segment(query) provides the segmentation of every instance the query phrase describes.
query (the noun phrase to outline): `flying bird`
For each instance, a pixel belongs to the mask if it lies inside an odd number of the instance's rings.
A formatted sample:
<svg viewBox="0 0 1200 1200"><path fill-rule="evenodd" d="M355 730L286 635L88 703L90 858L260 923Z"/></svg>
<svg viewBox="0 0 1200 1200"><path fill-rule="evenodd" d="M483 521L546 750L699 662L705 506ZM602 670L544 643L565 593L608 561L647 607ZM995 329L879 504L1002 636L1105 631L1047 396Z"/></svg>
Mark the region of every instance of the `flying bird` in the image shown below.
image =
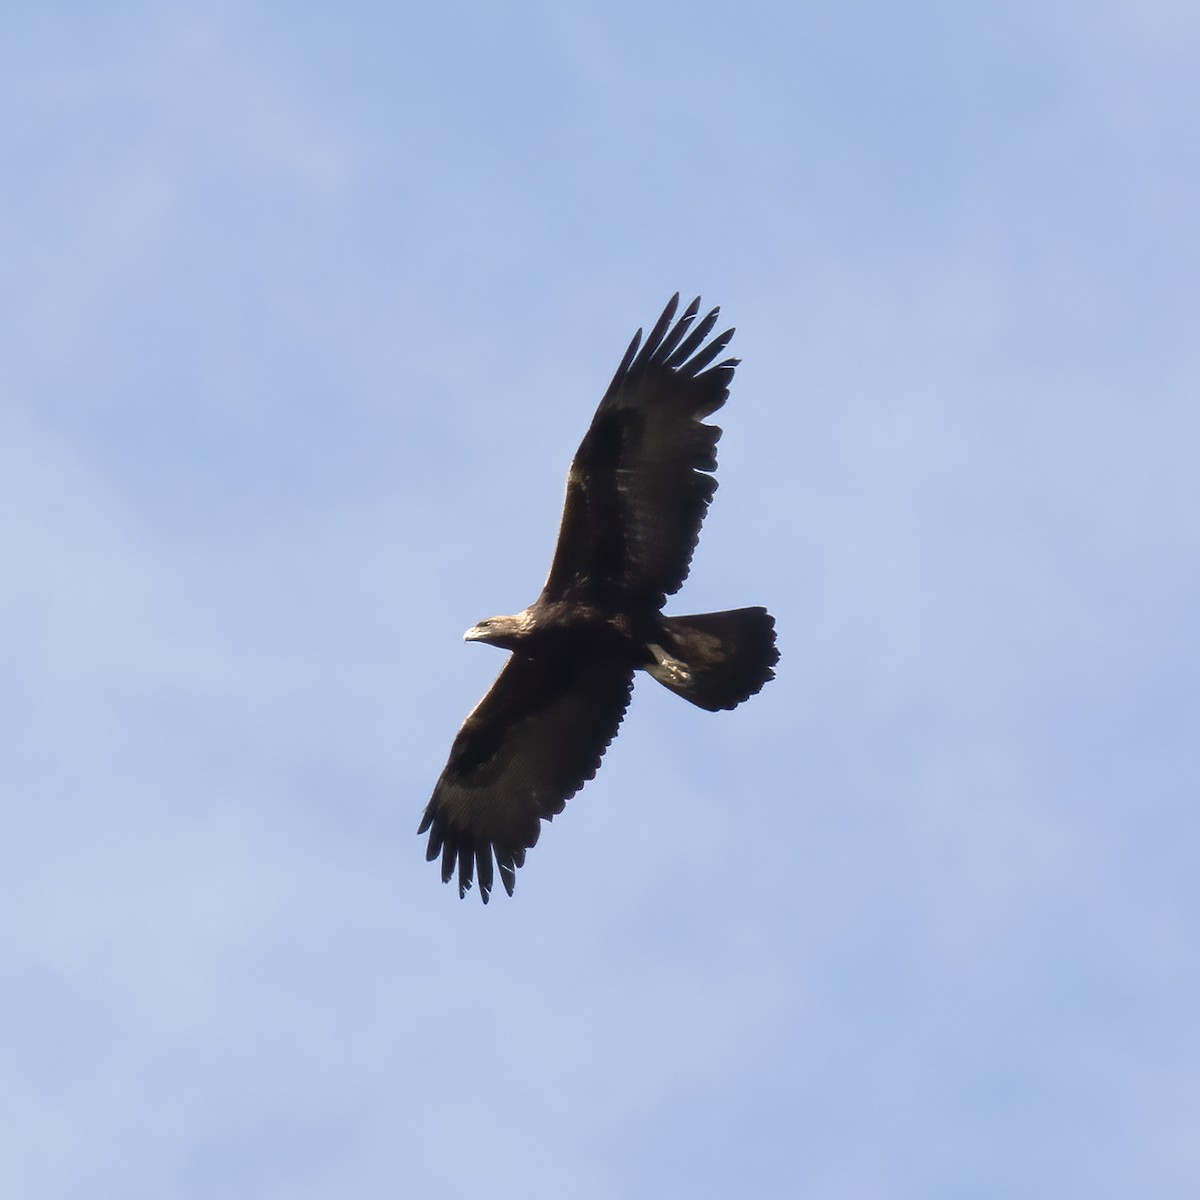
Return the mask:
<svg viewBox="0 0 1200 1200"><path fill-rule="evenodd" d="M725 403L738 359L720 358L735 331L731 328L706 343L720 313L715 308L697 323L698 297L673 325L680 297L674 295L643 344L641 328L633 337L570 467L560 531L548 578L538 599L521 613L488 618L465 633L465 640L487 642L513 652L491 689L462 724L417 832L428 833L427 860L440 858L443 883L457 872L460 898L476 878L484 904L492 891L495 865L507 894L541 830L594 775L625 714L638 668L698 707L712 711L731 709L763 688L779 658L772 616L761 606L689 616L666 616L660 611L687 575L703 519L716 489L716 445L722 430L703 421Z"/></svg>

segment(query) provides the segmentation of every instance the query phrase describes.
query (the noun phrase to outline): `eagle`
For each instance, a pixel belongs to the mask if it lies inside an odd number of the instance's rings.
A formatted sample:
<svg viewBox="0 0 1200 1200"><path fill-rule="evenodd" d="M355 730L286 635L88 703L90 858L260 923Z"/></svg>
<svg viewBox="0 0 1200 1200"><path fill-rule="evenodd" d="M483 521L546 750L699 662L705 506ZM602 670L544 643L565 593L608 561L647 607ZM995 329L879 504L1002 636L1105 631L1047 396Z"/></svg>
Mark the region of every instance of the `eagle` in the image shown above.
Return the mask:
<svg viewBox="0 0 1200 1200"><path fill-rule="evenodd" d="M597 771L630 703L634 674L640 669L692 704L710 711L732 709L771 681L778 658L773 617L762 606L688 616L665 616L661 609L687 576L703 519L716 490L716 446L722 430L704 420L725 404L738 358L720 358L735 331L731 328L708 341L720 313L716 307L697 322L698 296L675 322L680 295L672 297L645 341L637 329L569 468L561 527L548 578L536 601L520 613L484 619L463 636L512 651L490 691L464 721L420 823L418 835L428 832L427 861L440 858L443 883L457 874L460 899L476 881L485 905L493 888L495 867L509 896L528 850L537 843L543 820L550 821Z"/></svg>

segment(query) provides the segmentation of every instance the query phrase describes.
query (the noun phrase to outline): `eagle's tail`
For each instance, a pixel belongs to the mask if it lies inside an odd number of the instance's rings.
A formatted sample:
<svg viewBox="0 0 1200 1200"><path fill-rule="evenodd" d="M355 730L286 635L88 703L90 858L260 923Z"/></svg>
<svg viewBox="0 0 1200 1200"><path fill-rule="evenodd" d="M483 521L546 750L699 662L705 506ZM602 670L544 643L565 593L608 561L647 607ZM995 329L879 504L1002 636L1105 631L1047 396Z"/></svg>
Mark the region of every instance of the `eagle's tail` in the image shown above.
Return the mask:
<svg viewBox="0 0 1200 1200"><path fill-rule="evenodd" d="M700 707L712 711L731 709L756 693L774 676L773 668L780 658L775 644L774 619L764 608L756 607L714 613L662 618L663 645L650 644L653 659L646 667L648 673L671 690Z"/></svg>

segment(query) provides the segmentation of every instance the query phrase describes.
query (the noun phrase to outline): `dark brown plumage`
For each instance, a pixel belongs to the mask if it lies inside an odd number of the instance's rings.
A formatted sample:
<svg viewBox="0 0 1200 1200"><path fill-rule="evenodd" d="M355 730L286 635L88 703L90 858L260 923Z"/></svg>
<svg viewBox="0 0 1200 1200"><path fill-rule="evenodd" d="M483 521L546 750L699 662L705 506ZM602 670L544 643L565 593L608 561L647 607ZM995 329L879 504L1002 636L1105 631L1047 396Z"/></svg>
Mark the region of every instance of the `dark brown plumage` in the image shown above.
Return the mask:
<svg viewBox="0 0 1200 1200"><path fill-rule="evenodd" d="M692 327L699 310L698 297L672 327L679 297L674 296L642 346L638 329L569 468L564 515L549 576L535 604L517 615L488 618L465 635L513 651L492 688L463 724L417 832L429 832L427 858L440 858L443 882L457 873L461 897L476 877L485 904L493 887L493 862L509 895L526 852L538 839L542 819L550 820L596 772L629 704L635 670L641 669L697 706L713 711L732 708L761 689L778 661L773 619L762 607L669 618L660 609L686 578L705 512L715 492L716 446L721 430L702 421L725 403L737 359L718 360L733 334L732 328L706 343L720 311L715 309Z"/></svg>

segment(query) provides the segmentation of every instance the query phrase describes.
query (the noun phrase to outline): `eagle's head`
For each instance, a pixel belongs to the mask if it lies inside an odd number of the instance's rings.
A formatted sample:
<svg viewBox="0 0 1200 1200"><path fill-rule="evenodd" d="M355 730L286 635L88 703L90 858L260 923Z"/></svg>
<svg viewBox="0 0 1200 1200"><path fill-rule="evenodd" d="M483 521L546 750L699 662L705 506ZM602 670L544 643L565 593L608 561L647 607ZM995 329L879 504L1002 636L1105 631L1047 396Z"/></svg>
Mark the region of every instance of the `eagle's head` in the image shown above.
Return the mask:
<svg viewBox="0 0 1200 1200"><path fill-rule="evenodd" d="M484 642L511 650L521 641L528 629L530 620L527 611L513 615L501 615L488 618L475 625L464 634L464 640Z"/></svg>

